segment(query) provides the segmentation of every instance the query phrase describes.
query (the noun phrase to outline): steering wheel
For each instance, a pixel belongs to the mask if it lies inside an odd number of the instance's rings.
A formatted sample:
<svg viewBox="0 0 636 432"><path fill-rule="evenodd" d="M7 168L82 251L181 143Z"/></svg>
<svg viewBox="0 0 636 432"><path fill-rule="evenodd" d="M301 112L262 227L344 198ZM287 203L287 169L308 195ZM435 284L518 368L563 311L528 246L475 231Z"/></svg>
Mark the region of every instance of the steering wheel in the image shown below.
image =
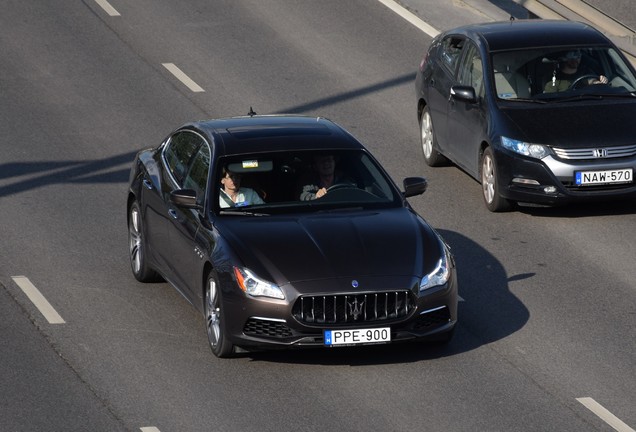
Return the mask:
<svg viewBox="0 0 636 432"><path fill-rule="evenodd" d="M584 80L588 79L592 79L598 80L599 76L592 74L585 74L575 79L571 85L569 86L569 90L571 90L576 89L579 84Z"/></svg>
<svg viewBox="0 0 636 432"><path fill-rule="evenodd" d="M353 184L349 183L337 183L335 184L334 184L328 188L327 189L327 193L337 190L348 188L353 188L357 187Z"/></svg>

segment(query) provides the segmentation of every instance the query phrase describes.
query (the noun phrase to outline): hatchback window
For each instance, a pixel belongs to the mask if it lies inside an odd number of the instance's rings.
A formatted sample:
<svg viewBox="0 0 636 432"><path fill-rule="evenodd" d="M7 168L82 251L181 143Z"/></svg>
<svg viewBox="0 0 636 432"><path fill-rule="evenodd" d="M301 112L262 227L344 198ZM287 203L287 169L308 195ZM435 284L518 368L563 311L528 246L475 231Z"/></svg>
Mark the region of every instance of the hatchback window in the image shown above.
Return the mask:
<svg viewBox="0 0 636 432"><path fill-rule="evenodd" d="M499 99L516 100L538 99L547 101L567 98L580 93L590 93L608 96L624 94L636 91L636 78L629 67L615 50L609 47L557 46L514 51L496 52L492 54L493 79L496 95Z"/></svg>
<svg viewBox="0 0 636 432"><path fill-rule="evenodd" d="M441 51L441 61L452 74L454 74L455 70L463 49L464 45L465 39L457 36L449 36L442 42Z"/></svg>

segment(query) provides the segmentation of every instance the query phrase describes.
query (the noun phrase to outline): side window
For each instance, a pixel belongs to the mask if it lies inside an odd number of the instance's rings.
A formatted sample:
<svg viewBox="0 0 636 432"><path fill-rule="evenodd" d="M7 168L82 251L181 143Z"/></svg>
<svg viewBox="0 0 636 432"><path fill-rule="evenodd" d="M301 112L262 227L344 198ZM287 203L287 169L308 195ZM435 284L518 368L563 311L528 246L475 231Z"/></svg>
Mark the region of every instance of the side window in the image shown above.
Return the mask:
<svg viewBox="0 0 636 432"><path fill-rule="evenodd" d="M442 41L441 52L441 61L443 65L445 65L449 72L454 75L456 67L462 52L465 43L465 39L461 37L457 36L448 36Z"/></svg>
<svg viewBox="0 0 636 432"><path fill-rule="evenodd" d="M163 155L165 163L172 176L179 186L182 187L189 166L192 160L202 143L202 138L198 135L194 133L186 131L181 131L174 134L171 138L165 150Z"/></svg>
<svg viewBox="0 0 636 432"><path fill-rule="evenodd" d="M483 84L484 78L482 61L477 48L472 42L466 49L466 54L465 56L459 72L459 83L462 85L470 86L474 88L476 93L479 97L483 96L484 92Z"/></svg>
<svg viewBox="0 0 636 432"><path fill-rule="evenodd" d="M210 163L210 149L207 144L203 144L200 148L193 160L188 173L184 180L183 188L196 190L197 196L197 200L198 204L203 205L204 200L207 187L207 182Z"/></svg>

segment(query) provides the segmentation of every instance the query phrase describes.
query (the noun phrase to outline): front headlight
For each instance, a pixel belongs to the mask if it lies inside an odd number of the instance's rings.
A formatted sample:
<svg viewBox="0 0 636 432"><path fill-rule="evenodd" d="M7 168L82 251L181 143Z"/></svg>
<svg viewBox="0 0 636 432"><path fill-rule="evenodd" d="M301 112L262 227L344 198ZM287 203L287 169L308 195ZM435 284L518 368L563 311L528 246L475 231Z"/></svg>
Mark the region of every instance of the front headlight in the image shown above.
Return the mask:
<svg viewBox="0 0 636 432"><path fill-rule="evenodd" d="M451 257L447 246L444 244L442 245L443 251L442 257L438 261L436 266L432 272L426 275L421 279L419 288L420 292L438 286L445 284L449 280L451 271L450 269Z"/></svg>
<svg viewBox="0 0 636 432"><path fill-rule="evenodd" d="M522 141L516 140L503 136L502 135L501 140L502 146L507 149L516 153L535 158L540 159L548 156L549 152L547 147L539 144L532 144Z"/></svg>
<svg viewBox="0 0 636 432"><path fill-rule="evenodd" d="M234 267L234 274L235 274L238 286L245 292L250 295L256 297L260 296L281 299L285 298L283 291L278 286L263 280L257 277L247 269L243 268Z"/></svg>

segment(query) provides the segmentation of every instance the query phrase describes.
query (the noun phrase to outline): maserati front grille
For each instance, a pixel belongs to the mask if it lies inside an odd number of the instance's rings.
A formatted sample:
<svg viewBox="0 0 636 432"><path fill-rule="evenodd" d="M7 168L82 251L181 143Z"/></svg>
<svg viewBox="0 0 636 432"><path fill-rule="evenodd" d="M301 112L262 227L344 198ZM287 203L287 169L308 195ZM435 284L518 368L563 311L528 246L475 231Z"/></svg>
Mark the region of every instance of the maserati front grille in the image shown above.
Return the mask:
<svg viewBox="0 0 636 432"><path fill-rule="evenodd" d="M304 324L324 324L335 325L355 323L366 323L399 319L408 316L415 308L415 299L410 291L392 291L388 292L360 294L346 294L315 296L301 296L294 304L292 311L294 318Z"/></svg>

